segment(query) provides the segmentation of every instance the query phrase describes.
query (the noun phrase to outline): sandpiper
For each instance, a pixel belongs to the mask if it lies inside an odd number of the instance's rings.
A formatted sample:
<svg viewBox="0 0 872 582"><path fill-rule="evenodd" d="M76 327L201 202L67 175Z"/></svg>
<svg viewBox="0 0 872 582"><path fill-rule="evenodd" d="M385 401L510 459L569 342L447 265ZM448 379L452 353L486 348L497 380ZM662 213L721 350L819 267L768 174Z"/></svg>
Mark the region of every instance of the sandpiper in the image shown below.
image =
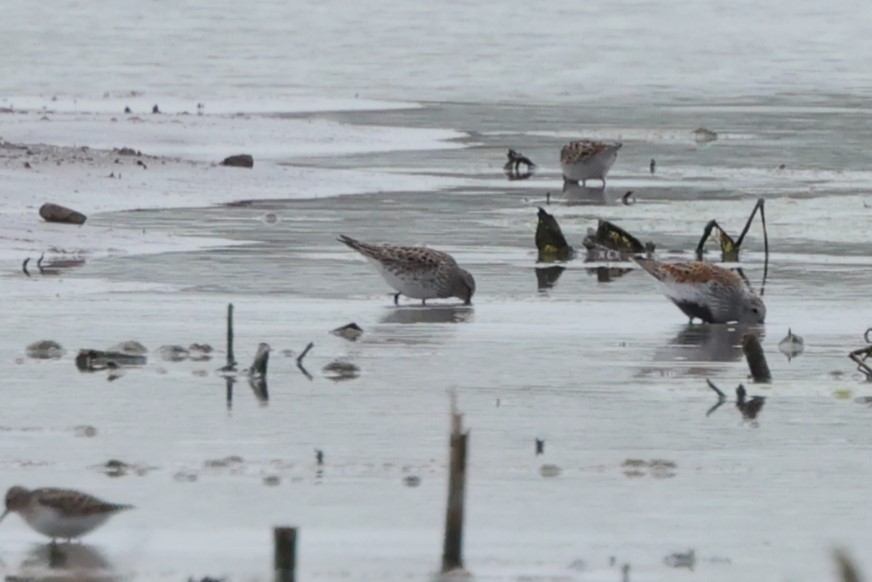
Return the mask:
<svg viewBox="0 0 872 582"><path fill-rule="evenodd" d="M635 261L660 282L661 291L692 320L696 317L706 323L763 323L766 315L766 308L761 298L753 292L740 276L725 268L705 262L694 262L666 264L654 260L632 257Z"/></svg>
<svg viewBox="0 0 872 582"><path fill-rule="evenodd" d="M475 280L469 272L459 266L451 256L442 252L423 247L413 247L384 244L378 245L361 242L341 234L338 240L361 254L371 262L389 285L397 291L393 298L396 305L400 295L422 300L422 304L426 304L426 299L456 297L462 299L468 306L476 289Z"/></svg>
<svg viewBox="0 0 872 582"><path fill-rule="evenodd" d="M581 182L584 186L587 179L600 179L605 187L605 177L616 160L618 151L622 146L621 142L612 143L590 140L572 141L561 149L560 159L564 180L570 182Z"/></svg>
<svg viewBox="0 0 872 582"><path fill-rule="evenodd" d="M132 509L131 505L114 504L103 501L88 494L73 490L53 488L44 488L29 490L20 486L13 486L7 491L5 499L6 510L0 517L0 522L8 513L16 512L25 520L32 529L54 540L58 538L68 540L82 536L103 524L109 517L123 510Z"/></svg>

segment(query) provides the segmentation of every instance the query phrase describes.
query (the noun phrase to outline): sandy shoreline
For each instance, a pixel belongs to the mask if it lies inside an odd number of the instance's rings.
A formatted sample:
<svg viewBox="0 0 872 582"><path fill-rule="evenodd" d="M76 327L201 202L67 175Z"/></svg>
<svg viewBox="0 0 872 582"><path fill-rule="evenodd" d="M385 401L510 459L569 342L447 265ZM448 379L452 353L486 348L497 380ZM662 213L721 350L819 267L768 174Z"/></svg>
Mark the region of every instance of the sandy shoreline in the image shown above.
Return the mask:
<svg viewBox="0 0 872 582"><path fill-rule="evenodd" d="M291 118L252 114L121 114L109 112L107 102L75 102L82 110L71 110L70 102L50 102L31 110L7 110L0 115L0 176L6 184L0 196L0 263L5 271L17 270L26 257L62 255L69 257L149 254L200 249L241 243L225 239L182 236L178 233L97 228L88 223L80 227L46 223L38 216L38 208L47 201L72 208L92 217L100 213L140 209L198 208L247 200L302 199L383 191L436 190L461 184L459 179L364 170L343 170L293 165L306 157L464 147L455 141L464 134L452 130L391 128L345 124L318 117L318 112L331 109L331 101L299 100ZM228 168L218 164L225 156L249 153L256 159L254 169ZM379 107L391 108L391 103L345 101L335 102L336 109ZM254 110L271 110L272 104L262 104ZM122 148L134 149L138 154L128 155ZM414 104L398 104L394 107L414 107Z"/></svg>

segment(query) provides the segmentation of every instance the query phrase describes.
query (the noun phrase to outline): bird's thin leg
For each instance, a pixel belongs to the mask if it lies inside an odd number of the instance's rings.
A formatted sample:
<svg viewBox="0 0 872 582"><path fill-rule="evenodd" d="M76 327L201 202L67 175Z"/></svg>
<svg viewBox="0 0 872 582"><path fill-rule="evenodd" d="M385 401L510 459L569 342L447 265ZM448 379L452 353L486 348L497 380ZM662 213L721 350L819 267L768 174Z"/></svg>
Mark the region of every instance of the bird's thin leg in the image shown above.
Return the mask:
<svg viewBox="0 0 872 582"><path fill-rule="evenodd" d="M394 296L394 304L397 305L398 305L398 302L400 294L398 291Z"/></svg>
<svg viewBox="0 0 872 582"><path fill-rule="evenodd" d="M586 179L583 179L582 182L582 186L585 187L586 187Z"/></svg>
<svg viewBox="0 0 872 582"><path fill-rule="evenodd" d="M422 299L422 306L425 306L426 304L426 299Z"/></svg>

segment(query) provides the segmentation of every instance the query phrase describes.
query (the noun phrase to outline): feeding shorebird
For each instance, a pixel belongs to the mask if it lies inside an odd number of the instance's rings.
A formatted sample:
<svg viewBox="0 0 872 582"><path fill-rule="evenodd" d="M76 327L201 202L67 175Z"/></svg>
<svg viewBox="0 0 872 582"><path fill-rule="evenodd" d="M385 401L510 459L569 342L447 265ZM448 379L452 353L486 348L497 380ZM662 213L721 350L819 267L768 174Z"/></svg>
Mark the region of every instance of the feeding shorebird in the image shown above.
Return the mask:
<svg viewBox="0 0 872 582"><path fill-rule="evenodd" d="M67 539L77 538L93 530L103 524L110 517L118 512L132 508L134 506L109 503L87 494L73 490L50 488L44 488L29 490L20 486L13 486L7 491L5 499L6 510L0 517L0 521L10 513L18 513L32 529L55 540L56 538Z"/></svg>
<svg viewBox="0 0 872 582"><path fill-rule="evenodd" d="M338 240L361 254L371 262L389 285L397 291L393 301L396 305L401 294L414 299L421 299L423 304L429 299L455 297L462 299L468 306L476 289L475 280L471 274L459 266L453 258L446 253L423 247L413 247L384 244L378 245L361 242L341 234Z"/></svg>
<svg viewBox="0 0 872 582"><path fill-rule="evenodd" d="M623 145L619 142L613 143L590 140L572 141L561 149L560 159L564 180L570 182L582 182L583 186L587 179L600 179L605 187L605 177L616 160L618 151Z"/></svg>
<svg viewBox="0 0 872 582"><path fill-rule="evenodd" d="M636 262L659 281L662 292L692 320L696 317L706 323L763 323L766 315L766 309L762 300L745 282L739 275L725 268L705 262L696 262L665 264L654 260L632 257Z"/></svg>

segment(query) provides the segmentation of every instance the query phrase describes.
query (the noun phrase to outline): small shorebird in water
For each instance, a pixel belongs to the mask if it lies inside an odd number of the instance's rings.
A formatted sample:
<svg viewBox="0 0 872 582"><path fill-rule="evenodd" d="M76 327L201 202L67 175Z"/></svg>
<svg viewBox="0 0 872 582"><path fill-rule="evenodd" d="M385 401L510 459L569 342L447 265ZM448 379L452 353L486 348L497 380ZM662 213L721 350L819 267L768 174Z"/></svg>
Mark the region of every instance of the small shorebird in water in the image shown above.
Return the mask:
<svg viewBox="0 0 872 582"><path fill-rule="evenodd" d="M400 295L422 300L422 304L426 304L426 299L455 297L459 298L469 305L476 288L475 281L471 274L459 266L451 256L442 252L423 247L413 247L384 244L378 245L361 242L341 234L338 240L361 254L373 264L387 283L397 291L393 298L396 305Z"/></svg>
<svg viewBox="0 0 872 582"><path fill-rule="evenodd" d="M605 177L616 160L618 151L622 146L621 142L612 143L590 140L572 141L561 149L560 159L564 180L568 182L581 182L584 186L587 179L600 179L605 187Z"/></svg>
<svg viewBox="0 0 872 582"><path fill-rule="evenodd" d="M6 510L0 517L0 521L10 513L18 513L32 529L54 540L58 538L70 540L81 536L100 526L110 517L118 512L132 508L134 506L109 503L87 494L72 490L52 488L44 488L29 490L20 486L13 486L7 492L5 499Z"/></svg>
<svg viewBox="0 0 872 582"><path fill-rule="evenodd" d="M762 300L745 282L739 275L725 268L705 262L694 262L666 264L654 260L632 257L635 261L659 281L662 292L692 320L696 317L706 323L763 323L766 315L766 309Z"/></svg>

